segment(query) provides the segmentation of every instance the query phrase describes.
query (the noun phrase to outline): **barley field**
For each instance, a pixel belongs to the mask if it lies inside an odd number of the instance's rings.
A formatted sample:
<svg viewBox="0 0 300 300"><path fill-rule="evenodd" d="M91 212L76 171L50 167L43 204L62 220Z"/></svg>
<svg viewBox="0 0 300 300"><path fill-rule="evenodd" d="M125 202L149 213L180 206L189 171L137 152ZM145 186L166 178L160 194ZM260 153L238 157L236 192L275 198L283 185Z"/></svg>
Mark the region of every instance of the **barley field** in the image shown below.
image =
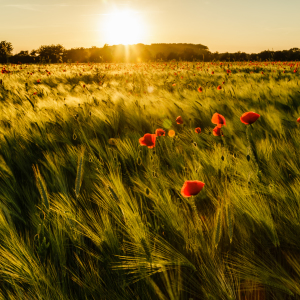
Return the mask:
<svg viewBox="0 0 300 300"><path fill-rule="evenodd" d="M146 300L159 299L164 300L237 299L241 300L288 299L300 299L300 119L300 89L299 62L152 62L136 64L86 64L0 65L0 299L79 300L95 299ZM256 120L247 125L241 121L241 116L248 112L255 112Z"/></svg>

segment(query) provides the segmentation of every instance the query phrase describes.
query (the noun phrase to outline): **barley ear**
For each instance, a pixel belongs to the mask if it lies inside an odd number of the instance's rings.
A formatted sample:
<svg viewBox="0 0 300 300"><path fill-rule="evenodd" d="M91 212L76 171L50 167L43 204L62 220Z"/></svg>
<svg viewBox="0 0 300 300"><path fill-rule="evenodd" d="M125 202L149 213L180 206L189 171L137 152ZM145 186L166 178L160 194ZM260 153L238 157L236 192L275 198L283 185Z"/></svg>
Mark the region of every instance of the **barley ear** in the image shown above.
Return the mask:
<svg viewBox="0 0 300 300"><path fill-rule="evenodd" d="M146 238L141 238L141 240L140 241L143 248L147 257L148 262L151 258L151 252L149 247L145 239Z"/></svg>
<svg viewBox="0 0 300 300"><path fill-rule="evenodd" d="M216 221L216 225L214 235L214 244L217 249L218 244L220 240L222 228L221 225L222 227L221 216L222 218L221 208L219 208L217 212Z"/></svg>
<svg viewBox="0 0 300 300"><path fill-rule="evenodd" d="M36 165L36 168L33 164L33 169L36 181L36 184L39 190L41 197L46 208L49 210L49 198L46 186L46 184L40 173L39 168L38 170L38 165Z"/></svg>
<svg viewBox="0 0 300 300"><path fill-rule="evenodd" d="M230 205L229 203L226 207L226 217L228 229L228 236L229 234L230 243L232 242L233 232L232 215L232 210Z"/></svg>
<svg viewBox="0 0 300 300"><path fill-rule="evenodd" d="M85 149L83 146L80 152L78 160L77 173L75 184L75 190L76 198L78 198L80 189L82 182L83 176L83 172L84 154Z"/></svg>

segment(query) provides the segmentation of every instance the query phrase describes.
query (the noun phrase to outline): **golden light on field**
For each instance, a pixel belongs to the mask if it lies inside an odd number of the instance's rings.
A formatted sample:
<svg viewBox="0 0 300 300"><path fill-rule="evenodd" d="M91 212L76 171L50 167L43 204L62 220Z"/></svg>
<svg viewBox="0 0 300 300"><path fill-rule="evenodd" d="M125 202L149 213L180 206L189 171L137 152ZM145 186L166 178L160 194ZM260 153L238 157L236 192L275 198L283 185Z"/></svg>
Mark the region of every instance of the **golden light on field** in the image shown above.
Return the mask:
<svg viewBox="0 0 300 300"><path fill-rule="evenodd" d="M111 45L121 44L125 45L138 43L141 41L144 29L144 25L142 20L139 14L133 11L129 10L125 10L123 11L116 11L112 13L107 15L104 28L107 43Z"/></svg>

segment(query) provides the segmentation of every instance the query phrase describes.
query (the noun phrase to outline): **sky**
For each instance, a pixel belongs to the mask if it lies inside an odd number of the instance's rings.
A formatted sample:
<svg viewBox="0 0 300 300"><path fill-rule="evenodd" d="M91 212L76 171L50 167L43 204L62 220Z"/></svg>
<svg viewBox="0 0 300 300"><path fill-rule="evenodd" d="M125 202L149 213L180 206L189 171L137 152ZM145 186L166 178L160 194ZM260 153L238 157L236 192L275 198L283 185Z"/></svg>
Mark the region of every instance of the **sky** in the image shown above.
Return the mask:
<svg viewBox="0 0 300 300"><path fill-rule="evenodd" d="M287 50L295 47L300 48L300 0L135 0L4 0L0 0L0 41L11 42L14 48L14 55L22 50L29 50L37 49L42 45L61 44L67 49L82 47L89 48L93 46L103 47L106 43L110 45L124 43L132 44L139 43L147 44L156 43L185 43L202 44L208 47L211 52L237 52L256 53L266 50Z"/></svg>

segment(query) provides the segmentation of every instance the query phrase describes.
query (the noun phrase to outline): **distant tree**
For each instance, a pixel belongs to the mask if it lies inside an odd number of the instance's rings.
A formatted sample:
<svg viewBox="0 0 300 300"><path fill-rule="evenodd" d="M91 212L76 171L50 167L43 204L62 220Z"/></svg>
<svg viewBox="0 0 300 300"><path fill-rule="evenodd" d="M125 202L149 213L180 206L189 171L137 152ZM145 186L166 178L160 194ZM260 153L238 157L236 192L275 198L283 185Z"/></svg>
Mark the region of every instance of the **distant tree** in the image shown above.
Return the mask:
<svg viewBox="0 0 300 300"><path fill-rule="evenodd" d="M5 63L9 62L8 61L9 56L11 56L13 48L11 43L10 42L2 41L0 43L0 62Z"/></svg>
<svg viewBox="0 0 300 300"><path fill-rule="evenodd" d="M225 53L220 54L220 60L223 61L229 61L230 59L230 54L227 52Z"/></svg>
<svg viewBox="0 0 300 300"><path fill-rule="evenodd" d="M164 60L166 60L166 56L163 54L165 53L159 52L155 55L155 59L158 60L166 61Z"/></svg>
<svg viewBox="0 0 300 300"><path fill-rule="evenodd" d="M146 62L152 59L152 55L150 51L148 49L144 49L141 54L141 57L144 62Z"/></svg>
<svg viewBox="0 0 300 300"><path fill-rule="evenodd" d="M177 53L173 52L170 52L167 57L167 61L168 59L169 61L174 59L177 60L178 60L179 57Z"/></svg>
<svg viewBox="0 0 300 300"><path fill-rule="evenodd" d="M32 50L30 53L31 56L35 56L38 55L37 50Z"/></svg>
<svg viewBox="0 0 300 300"><path fill-rule="evenodd" d="M40 48L36 50L36 53L38 53L41 60L45 60L46 61L48 60L52 62L58 62L64 53L65 52L65 48L62 45L58 44L56 45L44 45L40 47Z"/></svg>
<svg viewBox="0 0 300 300"><path fill-rule="evenodd" d="M64 59L65 61L80 62L87 62L89 57L89 53L88 50L82 47L80 48L73 48L69 50L65 51L64 55Z"/></svg>
<svg viewBox="0 0 300 300"><path fill-rule="evenodd" d="M259 55L260 59L264 61L266 60L270 60L272 58L271 53L269 50L266 50L259 53Z"/></svg>
<svg viewBox="0 0 300 300"><path fill-rule="evenodd" d="M19 56L29 56L29 51L21 51L16 55Z"/></svg>
<svg viewBox="0 0 300 300"><path fill-rule="evenodd" d="M298 48L291 48L289 51L289 56L290 60L299 60L300 58L300 49Z"/></svg>
<svg viewBox="0 0 300 300"><path fill-rule="evenodd" d="M10 62L15 63L34 63L35 61L35 57L31 55L29 55L29 51L20 51L19 53L13 56L11 56L10 61Z"/></svg>
<svg viewBox="0 0 300 300"><path fill-rule="evenodd" d="M113 58L111 47L108 46L108 44L105 44L103 48L101 49L102 51L101 50L101 55L103 59L104 62L111 62Z"/></svg>
<svg viewBox="0 0 300 300"><path fill-rule="evenodd" d="M96 48L98 47L94 46L93 47L89 49L89 61L94 62L101 62L101 48Z"/></svg>
<svg viewBox="0 0 300 300"><path fill-rule="evenodd" d="M196 54L192 48L185 48L183 54L183 59L187 61L192 61L193 59L196 55Z"/></svg>

